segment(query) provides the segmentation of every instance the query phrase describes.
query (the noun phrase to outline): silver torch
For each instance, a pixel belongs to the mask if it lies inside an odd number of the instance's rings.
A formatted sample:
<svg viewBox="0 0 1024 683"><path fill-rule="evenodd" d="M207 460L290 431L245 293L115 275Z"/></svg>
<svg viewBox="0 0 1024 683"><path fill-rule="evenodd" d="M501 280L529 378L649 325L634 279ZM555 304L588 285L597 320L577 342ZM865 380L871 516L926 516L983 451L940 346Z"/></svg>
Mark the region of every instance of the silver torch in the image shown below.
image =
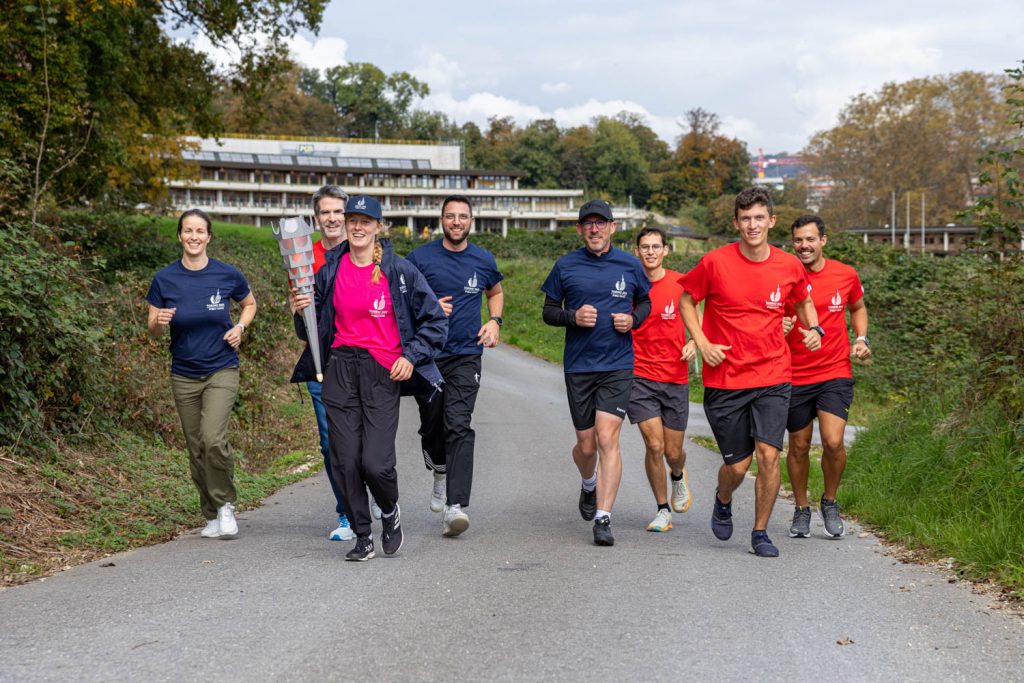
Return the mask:
<svg viewBox="0 0 1024 683"><path fill-rule="evenodd" d="M314 288L314 259L312 234L315 228L300 217L287 217L280 220L276 226L271 226L274 235L278 242L284 265L287 270L290 283L295 294L308 294L312 303L301 312L305 326L318 382L323 382L316 313L313 294Z"/></svg>

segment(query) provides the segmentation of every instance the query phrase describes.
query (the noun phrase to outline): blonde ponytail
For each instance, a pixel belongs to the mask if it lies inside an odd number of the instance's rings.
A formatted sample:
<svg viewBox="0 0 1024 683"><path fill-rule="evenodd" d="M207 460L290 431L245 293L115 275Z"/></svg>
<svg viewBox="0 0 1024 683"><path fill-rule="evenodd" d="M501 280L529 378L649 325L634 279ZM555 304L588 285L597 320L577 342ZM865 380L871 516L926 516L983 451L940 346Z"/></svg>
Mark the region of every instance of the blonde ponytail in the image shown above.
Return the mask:
<svg viewBox="0 0 1024 683"><path fill-rule="evenodd" d="M381 266L383 251L382 247L378 239L375 237L374 241L373 254L372 258L374 265L374 267L371 278L371 282L376 285L379 281L381 276Z"/></svg>

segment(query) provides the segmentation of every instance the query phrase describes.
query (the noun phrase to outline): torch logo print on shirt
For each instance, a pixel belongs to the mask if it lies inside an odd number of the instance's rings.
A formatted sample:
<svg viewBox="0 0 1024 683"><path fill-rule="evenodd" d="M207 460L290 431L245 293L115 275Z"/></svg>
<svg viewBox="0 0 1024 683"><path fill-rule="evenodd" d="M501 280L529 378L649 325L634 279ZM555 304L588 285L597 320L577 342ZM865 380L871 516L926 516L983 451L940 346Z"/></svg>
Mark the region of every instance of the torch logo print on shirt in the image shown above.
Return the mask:
<svg viewBox="0 0 1024 683"><path fill-rule="evenodd" d="M674 304L674 301L670 301L665 307L661 317L665 320L674 320L676 317L676 308Z"/></svg>
<svg viewBox="0 0 1024 683"><path fill-rule="evenodd" d="M464 289L464 292L468 294L478 294L480 291L477 274L474 271L471 277L467 281L467 285Z"/></svg>
<svg viewBox="0 0 1024 683"><path fill-rule="evenodd" d="M773 310L778 309L782 307L782 295L780 286L777 285L776 289L769 294L769 300L765 302L766 308Z"/></svg>
<svg viewBox="0 0 1024 683"><path fill-rule="evenodd" d="M829 312L839 312L843 310L843 301L841 293L837 290L833 296L830 300L830 304L828 308Z"/></svg>
<svg viewBox="0 0 1024 683"><path fill-rule="evenodd" d="M407 289L404 274L400 274L399 277L400 286L400 290L402 294L407 294Z"/></svg>
<svg viewBox="0 0 1024 683"><path fill-rule="evenodd" d="M217 289L216 294L209 297L209 302L210 302L207 306L208 311L216 311L223 310L225 306L222 301L222 297L220 293L219 289Z"/></svg>
<svg viewBox="0 0 1024 683"><path fill-rule="evenodd" d="M626 282L623 274L615 284L611 294L614 298L625 298L626 294L625 290L626 288Z"/></svg>
<svg viewBox="0 0 1024 683"><path fill-rule="evenodd" d="M373 301L373 307L369 312L371 317L379 318L387 316L385 295L382 290L379 297Z"/></svg>

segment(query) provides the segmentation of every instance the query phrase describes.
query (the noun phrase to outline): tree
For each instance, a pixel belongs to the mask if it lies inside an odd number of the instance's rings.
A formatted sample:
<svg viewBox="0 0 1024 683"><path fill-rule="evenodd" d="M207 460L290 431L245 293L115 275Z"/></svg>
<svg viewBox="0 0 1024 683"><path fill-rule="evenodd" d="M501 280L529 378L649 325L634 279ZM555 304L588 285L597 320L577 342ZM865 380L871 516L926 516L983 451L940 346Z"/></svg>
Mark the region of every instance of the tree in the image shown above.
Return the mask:
<svg viewBox="0 0 1024 683"><path fill-rule="evenodd" d="M600 116L596 121L594 127L592 157L594 184L596 188L610 196L613 200L623 202L631 198L639 206L644 206L650 193L649 172L649 165L642 153L638 142L627 125L616 119Z"/></svg>
<svg viewBox="0 0 1024 683"><path fill-rule="evenodd" d="M978 161L981 171L978 178L979 194L976 204L958 215L975 222L979 229L979 240L985 243L1000 242L1011 246L1019 243L1022 237L1022 222L1024 218L1024 185L1021 178L1024 173L1024 66L1006 69L1007 79L1004 89L1008 111L1007 124L1009 128L1009 136L989 147Z"/></svg>
<svg viewBox="0 0 1024 683"><path fill-rule="evenodd" d="M899 206L911 195L916 207L922 194L926 196L927 222L946 223L977 197L978 159L990 144L1005 137L1007 110L999 95L1004 78L973 72L962 73L917 79L901 83L888 83L875 93L855 96L840 113L838 126L814 135L805 152L814 175L830 177L836 184L821 208L837 227L881 225L890 221L891 193L895 192Z"/></svg>
<svg viewBox="0 0 1024 683"><path fill-rule="evenodd" d="M169 0L158 2L126 0L11 0L5 4L0 36L0 158L11 160L24 173L0 173L0 197L12 197L11 182L28 188L21 203L35 221L43 205L92 202L127 205L160 199L164 177L189 174L180 156L185 132L209 136L221 130L221 120L213 104L220 79L207 57L170 39L162 27L189 25L219 43L234 42L233 35L261 32L270 36L267 48L252 44L240 45L242 58L236 71L264 69L275 63L275 44L301 26L316 30L326 0Z"/></svg>
<svg viewBox="0 0 1024 683"><path fill-rule="evenodd" d="M308 71L291 62L290 67L263 80L262 86L243 84L223 86L218 95L218 105L222 113L224 129L229 132L274 135L316 135L327 136L335 134L338 128L338 117L333 107L319 98L308 94L302 86L303 78ZM261 95L255 103L252 97L246 97L244 93L252 93L257 87Z"/></svg>
<svg viewBox="0 0 1024 683"><path fill-rule="evenodd" d="M698 108L686 112L688 130L678 139L676 149L672 158L666 165L664 171L655 175L653 203L663 210L674 214L682 206L695 202L705 204L724 193L737 193L749 183L749 157L744 142L719 134L720 122L716 114Z"/></svg>
<svg viewBox="0 0 1024 683"><path fill-rule="evenodd" d="M583 189L586 193L592 191L595 186L592 159L593 154L594 132L589 126L579 126L568 130L562 136L560 148L560 155L562 162L562 168L559 178L559 184L564 187Z"/></svg>
<svg viewBox="0 0 1024 683"><path fill-rule="evenodd" d="M527 174L522 180L523 187L540 188L552 188L558 186L558 178L561 172L561 161L558 154L561 137L561 133L554 120L550 119L534 120L516 136L516 144L510 155L510 166Z"/></svg>
<svg viewBox="0 0 1024 683"><path fill-rule="evenodd" d="M408 129L412 120L412 107L415 102L429 94L429 87L406 72L384 73L381 69L370 63L352 63L326 69L321 84L307 84L312 93L332 105L340 118L339 134L348 137L377 138L395 138Z"/></svg>

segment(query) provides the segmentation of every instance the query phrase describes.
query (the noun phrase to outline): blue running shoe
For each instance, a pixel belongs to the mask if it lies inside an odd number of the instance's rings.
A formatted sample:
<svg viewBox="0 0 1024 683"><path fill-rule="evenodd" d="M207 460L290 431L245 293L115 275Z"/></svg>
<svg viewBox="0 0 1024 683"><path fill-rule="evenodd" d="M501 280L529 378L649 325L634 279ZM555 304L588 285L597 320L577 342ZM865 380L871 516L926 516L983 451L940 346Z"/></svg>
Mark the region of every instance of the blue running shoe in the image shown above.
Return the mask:
<svg viewBox="0 0 1024 683"><path fill-rule="evenodd" d="M754 554L760 557L778 557L779 553L778 549L772 542L765 531L760 531L754 530L751 536L751 544Z"/></svg>
<svg viewBox="0 0 1024 683"><path fill-rule="evenodd" d="M732 515L731 510L731 502L725 505L719 501L717 488L716 490L711 521L711 528L716 538L723 541L730 539L733 531Z"/></svg>

